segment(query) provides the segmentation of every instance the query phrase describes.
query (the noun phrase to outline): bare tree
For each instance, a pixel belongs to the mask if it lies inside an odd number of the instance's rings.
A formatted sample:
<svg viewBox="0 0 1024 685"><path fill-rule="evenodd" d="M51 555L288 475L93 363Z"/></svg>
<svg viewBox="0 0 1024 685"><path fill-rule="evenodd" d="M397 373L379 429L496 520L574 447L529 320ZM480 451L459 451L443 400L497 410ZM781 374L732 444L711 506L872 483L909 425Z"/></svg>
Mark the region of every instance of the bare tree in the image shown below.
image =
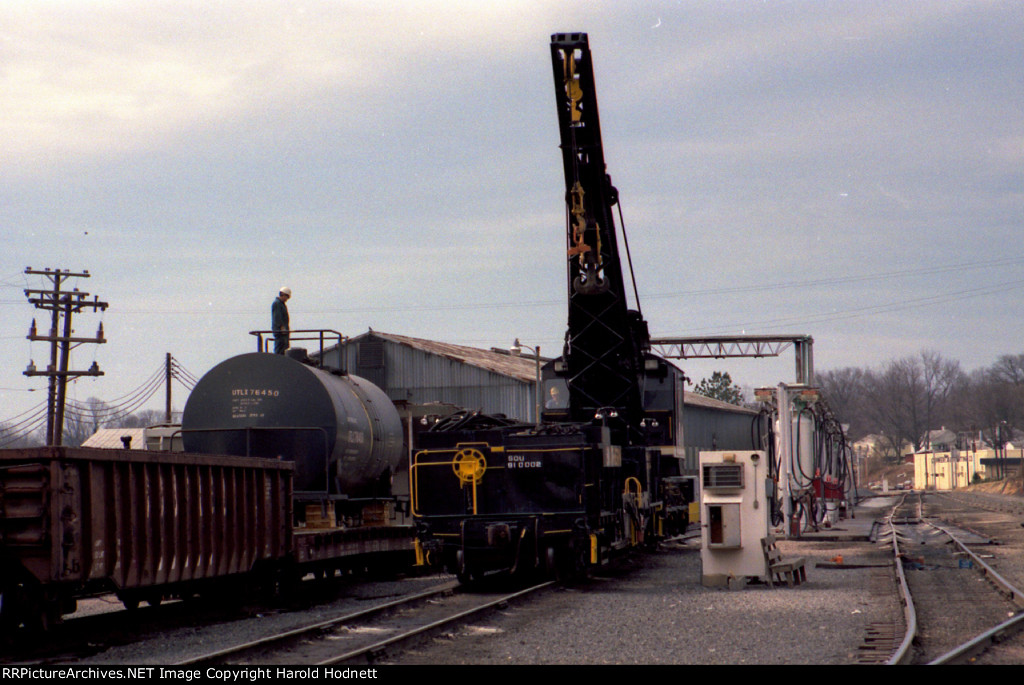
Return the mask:
<svg viewBox="0 0 1024 685"><path fill-rule="evenodd" d="M954 400L968 387L967 375L962 371L959 361L944 359L938 352L925 350L920 355L922 374L922 409L925 432L946 424L956 424L963 420L958 411L960 404Z"/></svg>
<svg viewBox="0 0 1024 685"><path fill-rule="evenodd" d="M125 428L142 428L153 425L159 424L164 422L165 416L164 412L157 410L147 409L142 410L123 419L118 427Z"/></svg>
<svg viewBox="0 0 1024 685"><path fill-rule="evenodd" d="M920 385L920 372L909 359L891 361L881 372L867 372L865 399L866 415L872 422L896 455L901 454L903 445L910 443L916 445L917 407L913 399Z"/></svg>
<svg viewBox="0 0 1024 685"><path fill-rule="evenodd" d="M92 422L88 416L72 409L72 405L69 403L66 409L61 440L61 444L72 447L76 447L80 446L91 436L96 432Z"/></svg>
<svg viewBox="0 0 1024 685"><path fill-rule="evenodd" d="M944 426L958 433L979 434L992 444L998 426L1011 430L1024 425L1024 354L1003 355L990 367L966 375L958 361L946 359L935 351L925 350L916 355L890 361L878 370L849 368L817 373L824 394L840 420L850 425L850 434L877 433L883 437L892 453L899 454L907 443L921 450L930 431Z"/></svg>
<svg viewBox="0 0 1024 685"><path fill-rule="evenodd" d="M18 424L2 423L0 426L0 448L21 448L41 446L46 444L46 438L42 431L38 430L33 431L30 426L27 428Z"/></svg>
<svg viewBox="0 0 1024 685"><path fill-rule="evenodd" d="M79 446L101 428L108 424L111 411L108 405L103 401L95 397L91 397L83 402L75 401L68 401L65 408L64 425L62 433L62 444L69 446Z"/></svg>
<svg viewBox="0 0 1024 685"><path fill-rule="evenodd" d="M980 432L985 439L993 445L996 441L996 430L1002 424L1011 430L1024 425L1024 355L1004 355L991 367L978 371L971 375L968 395L970 400L966 423L972 430Z"/></svg>
<svg viewBox="0 0 1024 685"><path fill-rule="evenodd" d="M1017 387L1024 387L1024 354L1016 355L1002 355L989 370L992 380Z"/></svg>
<svg viewBox="0 0 1024 685"><path fill-rule="evenodd" d="M968 387L967 378L958 361L945 359L937 352L925 350L918 355L890 361L881 372L868 373L865 397L867 404L867 414L898 453L902 444L911 443L916 451L922 448L928 432L948 423L955 426L959 421L956 398Z"/></svg>
<svg viewBox="0 0 1024 685"><path fill-rule="evenodd" d="M864 404L865 386L868 374L864 369L853 367L846 367L841 369L820 372L816 374L817 383L821 388L824 397L840 422L849 425L848 432L850 436L862 437L870 432L870 422L866 417Z"/></svg>

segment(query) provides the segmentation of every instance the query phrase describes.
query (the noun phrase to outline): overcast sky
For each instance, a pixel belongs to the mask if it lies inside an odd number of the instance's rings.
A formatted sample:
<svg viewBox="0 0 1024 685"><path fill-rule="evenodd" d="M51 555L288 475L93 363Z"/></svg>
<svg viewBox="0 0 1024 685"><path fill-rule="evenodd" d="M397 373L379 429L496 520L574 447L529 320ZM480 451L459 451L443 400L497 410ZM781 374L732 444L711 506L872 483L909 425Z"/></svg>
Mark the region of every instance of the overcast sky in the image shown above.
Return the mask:
<svg viewBox="0 0 1024 685"><path fill-rule="evenodd" d="M552 32L581 31L590 34L608 171L619 191L642 311L654 336L805 334L814 336L816 369L877 365L928 349L959 361L968 371L1024 351L1024 252L1021 242L1024 194L1024 2L839 1L379 2L15 2L0 5L0 421L45 401L45 380L22 375L30 360L45 367L48 345L25 339L32 319L49 320L21 292L48 282L24 274L25 267L88 270L92 276L69 283L111 304L107 312L76 317L76 332L92 336L101 320L109 343L76 349L72 367L85 369L95 360L106 375L73 383L70 398L116 400L146 382L168 352L197 377L227 357L256 349L250 331L270 327L270 303L281 285L292 287L292 328L331 328L350 335L376 330L481 347L508 347L516 336L546 356L560 353L566 318L563 184L549 47ZM680 362L695 382L721 368L744 386L794 381L792 353L779 360Z"/></svg>

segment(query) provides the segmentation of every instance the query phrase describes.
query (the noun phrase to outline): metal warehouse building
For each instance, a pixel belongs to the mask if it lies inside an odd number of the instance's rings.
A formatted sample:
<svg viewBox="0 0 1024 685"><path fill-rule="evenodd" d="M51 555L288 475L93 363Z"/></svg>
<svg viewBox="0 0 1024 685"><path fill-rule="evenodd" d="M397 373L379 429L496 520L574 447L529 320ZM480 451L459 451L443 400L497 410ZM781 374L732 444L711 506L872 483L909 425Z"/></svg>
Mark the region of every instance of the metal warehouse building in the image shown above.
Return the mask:
<svg viewBox="0 0 1024 685"><path fill-rule="evenodd" d="M379 386L398 407L437 404L445 404L490 414L501 414L524 421L533 421L535 376L535 359L514 356L503 351L487 350L379 332L371 331L347 340L341 346L325 350L324 361L329 366L338 366Z"/></svg>
<svg viewBox="0 0 1024 685"><path fill-rule="evenodd" d="M324 352L324 363L346 369L349 373L366 379L381 388L406 417L418 417L433 413L442 414L457 408L477 410L487 414L502 414L514 419L534 422L535 410L536 361L530 356L518 357L501 350L486 350L370 330ZM684 396L683 431L687 472L696 474L699 454L701 450L750 449L752 422L756 415L754 411L687 392Z"/></svg>
<svg viewBox="0 0 1024 685"><path fill-rule="evenodd" d="M699 452L713 450L754 450L752 434L754 421L758 415L756 411L692 393L686 392L684 400L683 425L685 451L686 471L691 474L698 474Z"/></svg>

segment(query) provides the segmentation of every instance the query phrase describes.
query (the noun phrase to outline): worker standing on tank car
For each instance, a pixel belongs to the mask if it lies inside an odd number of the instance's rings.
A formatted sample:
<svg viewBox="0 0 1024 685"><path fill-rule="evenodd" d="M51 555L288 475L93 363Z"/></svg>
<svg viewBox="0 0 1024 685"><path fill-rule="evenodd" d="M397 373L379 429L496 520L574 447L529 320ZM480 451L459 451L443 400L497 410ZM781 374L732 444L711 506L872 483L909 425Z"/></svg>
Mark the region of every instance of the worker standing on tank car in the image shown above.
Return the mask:
<svg viewBox="0 0 1024 685"><path fill-rule="evenodd" d="M272 302L272 327L275 343L274 353L283 355L289 346L289 316L286 302L291 298L291 290L287 287L282 287L277 298Z"/></svg>

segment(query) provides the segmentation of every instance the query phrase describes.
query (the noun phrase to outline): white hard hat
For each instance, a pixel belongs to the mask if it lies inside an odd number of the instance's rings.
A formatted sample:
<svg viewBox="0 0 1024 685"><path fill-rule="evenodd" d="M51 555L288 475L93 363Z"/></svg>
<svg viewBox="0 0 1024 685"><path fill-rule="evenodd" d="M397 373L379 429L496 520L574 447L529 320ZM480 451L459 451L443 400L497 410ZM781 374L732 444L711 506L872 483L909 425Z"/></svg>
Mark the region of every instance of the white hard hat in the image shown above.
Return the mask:
<svg viewBox="0 0 1024 685"><path fill-rule="evenodd" d="M282 287L279 292L289 297L291 297L292 293L290 288L286 287Z"/></svg>

